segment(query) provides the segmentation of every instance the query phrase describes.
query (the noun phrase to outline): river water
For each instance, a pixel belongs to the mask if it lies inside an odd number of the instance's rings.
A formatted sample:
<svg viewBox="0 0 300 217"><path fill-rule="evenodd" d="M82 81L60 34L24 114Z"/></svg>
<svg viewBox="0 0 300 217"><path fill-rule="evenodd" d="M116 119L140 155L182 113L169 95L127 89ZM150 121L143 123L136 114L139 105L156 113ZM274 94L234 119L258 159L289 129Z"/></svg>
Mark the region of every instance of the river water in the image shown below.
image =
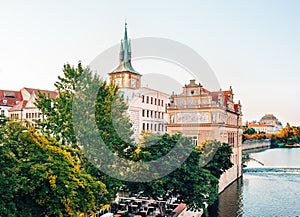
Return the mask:
<svg viewBox="0 0 300 217"><path fill-rule="evenodd" d="M218 216L223 217L246 216L300 216L300 148L278 148L276 149L270 149L255 153L251 153L250 157L254 160L250 160L247 167L243 170L243 177L236 181L221 193L218 200L209 210L208 217L214 217Z"/></svg>

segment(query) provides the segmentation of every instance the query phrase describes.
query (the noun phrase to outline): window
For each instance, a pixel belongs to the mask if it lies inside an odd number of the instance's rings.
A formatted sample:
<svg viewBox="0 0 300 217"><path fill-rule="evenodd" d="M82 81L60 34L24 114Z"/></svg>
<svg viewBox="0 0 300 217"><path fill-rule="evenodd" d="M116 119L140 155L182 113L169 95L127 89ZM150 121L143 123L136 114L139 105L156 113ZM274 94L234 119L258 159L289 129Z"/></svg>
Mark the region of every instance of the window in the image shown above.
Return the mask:
<svg viewBox="0 0 300 217"><path fill-rule="evenodd" d="M197 145L197 136L193 136L195 137L192 137L192 143L195 145Z"/></svg>
<svg viewBox="0 0 300 217"><path fill-rule="evenodd" d="M156 106L157 102L157 99L155 98L154 103Z"/></svg>
<svg viewBox="0 0 300 217"><path fill-rule="evenodd" d="M151 97L151 104L153 104L153 97Z"/></svg>
<svg viewBox="0 0 300 217"><path fill-rule="evenodd" d="M165 105L164 104L162 99L161 102L161 106Z"/></svg>
<svg viewBox="0 0 300 217"><path fill-rule="evenodd" d="M147 96L146 99L146 103L149 103L149 96Z"/></svg>
<svg viewBox="0 0 300 217"><path fill-rule="evenodd" d="M157 125L155 123L154 125L154 131L158 130L157 129Z"/></svg>
<svg viewBox="0 0 300 217"><path fill-rule="evenodd" d="M142 130L145 131L145 123L143 123L142 126Z"/></svg>
<svg viewBox="0 0 300 217"><path fill-rule="evenodd" d="M149 110L147 110L147 117L149 117Z"/></svg>
<svg viewBox="0 0 300 217"><path fill-rule="evenodd" d="M142 101L144 104L144 98L145 98L143 94L142 96Z"/></svg>
<svg viewBox="0 0 300 217"><path fill-rule="evenodd" d="M145 110L142 110L142 117L146 116L145 115Z"/></svg>
<svg viewBox="0 0 300 217"><path fill-rule="evenodd" d="M1 115L5 116L4 115L4 112L6 111L2 110L1 111Z"/></svg>
<svg viewBox="0 0 300 217"><path fill-rule="evenodd" d="M160 118L160 112L158 112L158 118Z"/></svg>
<svg viewBox="0 0 300 217"><path fill-rule="evenodd" d="M158 99L158 106L160 106L160 99Z"/></svg>
<svg viewBox="0 0 300 217"><path fill-rule="evenodd" d="M164 117L164 113L161 114L163 120Z"/></svg>
<svg viewBox="0 0 300 217"><path fill-rule="evenodd" d="M151 127L151 131L153 128L153 124L151 122L151 126L150 124Z"/></svg>
<svg viewBox="0 0 300 217"><path fill-rule="evenodd" d="M149 130L149 123L147 123L147 130Z"/></svg>
<svg viewBox="0 0 300 217"><path fill-rule="evenodd" d="M150 112L151 115L150 115L152 119L153 115L153 111Z"/></svg>
<svg viewBox="0 0 300 217"><path fill-rule="evenodd" d="M153 117L157 118L157 111L155 111L155 116Z"/></svg>

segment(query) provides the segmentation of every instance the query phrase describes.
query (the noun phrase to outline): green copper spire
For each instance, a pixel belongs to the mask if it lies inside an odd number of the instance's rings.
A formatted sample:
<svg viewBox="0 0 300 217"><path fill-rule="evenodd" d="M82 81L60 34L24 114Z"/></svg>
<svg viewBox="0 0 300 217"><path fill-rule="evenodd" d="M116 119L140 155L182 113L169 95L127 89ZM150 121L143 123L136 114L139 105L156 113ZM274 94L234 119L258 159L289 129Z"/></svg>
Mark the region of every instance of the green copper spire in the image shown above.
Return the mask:
<svg viewBox="0 0 300 217"><path fill-rule="evenodd" d="M120 54L120 63L118 67L113 71L113 73L118 72L131 72L136 74L140 74L138 72L134 70L131 64L131 43L129 39L128 40L127 27L127 23L125 20L125 27L124 38L125 39L121 40Z"/></svg>

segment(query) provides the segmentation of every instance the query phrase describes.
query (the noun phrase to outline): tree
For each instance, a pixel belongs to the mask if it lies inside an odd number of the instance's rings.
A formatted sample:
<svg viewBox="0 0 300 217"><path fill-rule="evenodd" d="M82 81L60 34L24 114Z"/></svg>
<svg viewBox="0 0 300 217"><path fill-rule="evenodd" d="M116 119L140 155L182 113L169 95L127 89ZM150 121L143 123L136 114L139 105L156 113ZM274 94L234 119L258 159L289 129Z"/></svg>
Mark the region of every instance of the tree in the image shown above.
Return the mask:
<svg viewBox="0 0 300 217"><path fill-rule="evenodd" d="M189 157L175 170L166 176L149 182L139 183L124 183L129 191L129 192L138 193L142 192L142 196L147 196L156 199L160 197L167 198L171 196L177 197L179 201L187 204L188 209L193 210L205 209L205 204L211 204L218 198L218 179L220 174L231 167L230 156L232 151L230 146L226 144L221 145L218 141L207 141L202 146L194 147ZM178 134L172 136L167 134L162 135L154 134L150 134L145 137L140 150L135 157L135 160L143 160L148 161L159 158L169 152L178 142L185 145L192 144L191 139ZM205 148L209 149L209 146L212 147L210 153L204 153ZM205 166L204 160L210 159L210 162Z"/></svg>
<svg viewBox="0 0 300 217"><path fill-rule="evenodd" d="M271 141L273 145L275 145L279 143L289 144L293 144L298 143L300 142L300 131L299 127L291 126L290 125L288 122L287 124L281 131L276 133L272 135L272 139Z"/></svg>
<svg viewBox="0 0 300 217"><path fill-rule="evenodd" d="M230 157L232 153L232 148L229 144L225 143L222 143L222 144L218 141L205 141L202 145L202 147L212 146L216 146L218 147L215 153L212 158L204 167L206 169L210 171L215 177L220 178L221 175L227 170L233 166L233 164L230 159Z"/></svg>
<svg viewBox="0 0 300 217"><path fill-rule="evenodd" d="M38 94L39 99L35 103L45 118L44 120L38 122L39 128L42 132L62 142L62 144L76 148L83 147L83 152L79 156L84 162L84 169L94 177L96 177L106 185L109 194L103 196L109 204L114 199L122 184L119 180L110 177L95 167L98 163L98 160L102 160L111 156L101 156L102 151L98 139L99 135L104 144L113 152L122 157L130 156L130 154L134 149L134 145L131 136L133 133L131 129L131 124L128 117L124 114L127 108L117 86L113 84L108 84L92 72L88 67L83 67L80 62L76 67L66 64L63 68L64 76L58 77L58 81L54 84L58 92L58 96L54 98L42 93ZM96 124L97 130L94 129L94 124L88 120L94 119Z"/></svg>
<svg viewBox="0 0 300 217"><path fill-rule="evenodd" d="M70 147L63 146L53 138L47 137L39 133L33 128L27 128L19 122L14 122L6 124L2 129L3 135L0 139L0 153L1 157L0 164L1 169L0 184L0 216L77 216L83 212L91 212L96 209L100 209L103 204L102 196L106 193L105 185L84 171L82 163L79 159L75 157L78 150Z"/></svg>

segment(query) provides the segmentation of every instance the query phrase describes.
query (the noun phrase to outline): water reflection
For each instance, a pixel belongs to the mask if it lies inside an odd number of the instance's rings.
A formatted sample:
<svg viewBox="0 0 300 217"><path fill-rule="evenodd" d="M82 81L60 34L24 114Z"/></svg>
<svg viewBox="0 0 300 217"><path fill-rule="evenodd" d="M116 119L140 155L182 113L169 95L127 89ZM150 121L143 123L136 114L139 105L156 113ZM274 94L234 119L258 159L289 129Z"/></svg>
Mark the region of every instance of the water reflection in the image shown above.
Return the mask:
<svg viewBox="0 0 300 217"><path fill-rule="evenodd" d="M271 149L257 153L251 153L251 157L265 163L265 167L260 165L254 161L248 164L248 168L244 169L243 177L238 180L228 187L224 192L219 195L219 199L214 205L210 207L206 216L213 217L256 216L300 216L300 205L299 201L300 195L300 149Z"/></svg>
<svg viewBox="0 0 300 217"><path fill-rule="evenodd" d="M207 216L210 217L216 217L220 216L221 217L242 216L242 205L243 207L242 198L242 186L244 182L243 178L240 178L231 185L220 194L218 199L215 203L215 204L209 207L208 210Z"/></svg>

